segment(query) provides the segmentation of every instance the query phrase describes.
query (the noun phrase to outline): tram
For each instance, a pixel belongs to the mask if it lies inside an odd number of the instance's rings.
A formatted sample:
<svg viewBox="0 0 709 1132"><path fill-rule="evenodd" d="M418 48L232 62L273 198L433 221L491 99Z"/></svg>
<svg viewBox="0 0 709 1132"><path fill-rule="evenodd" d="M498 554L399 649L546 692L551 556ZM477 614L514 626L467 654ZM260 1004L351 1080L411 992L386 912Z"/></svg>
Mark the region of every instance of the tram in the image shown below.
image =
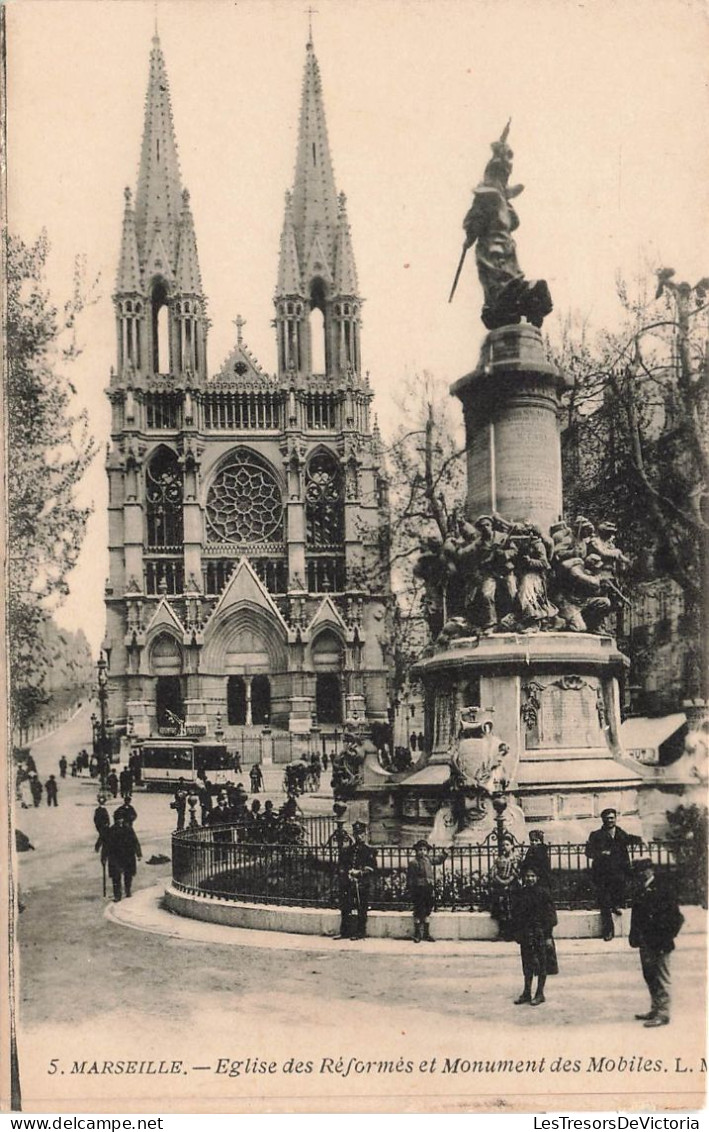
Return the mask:
<svg viewBox="0 0 709 1132"><path fill-rule="evenodd" d="M173 789L181 777L188 783L196 783L205 776L213 783L224 783L233 775L234 762L225 745L196 741L181 737L173 739L147 739L134 745L132 753L139 761L142 782L147 790Z"/></svg>

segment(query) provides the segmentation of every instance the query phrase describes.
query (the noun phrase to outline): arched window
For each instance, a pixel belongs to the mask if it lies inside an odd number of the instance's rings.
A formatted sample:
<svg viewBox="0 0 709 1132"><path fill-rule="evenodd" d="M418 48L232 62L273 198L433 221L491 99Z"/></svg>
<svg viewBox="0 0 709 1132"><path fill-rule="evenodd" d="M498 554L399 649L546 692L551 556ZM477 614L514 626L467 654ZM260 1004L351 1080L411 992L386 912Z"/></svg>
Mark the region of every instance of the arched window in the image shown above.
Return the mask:
<svg viewBox="0 0 709 1132"><path fill-rule="evenodd" d="M315 374L324 374L328 372L328 358L325 315L326 309L326 298L325 285L322 279L318 277L312 281L310 292L310 309L309 323L311 354L311 371Z"/></svg>
<svg viewBox="0 0 709 1132"><path fill-rule="evenodd" d="M169 448L161 447L152 458L146 470L147 541L149 547L183 546L183 515L182 506L183 496L182 473L176 455Z"/></svg>
<svg viewBox="0 0 709 1132"><path fill-rule="evenodd" d="M169 345L169 314L167 290L163 280L157 280L153 285L151 298L152 302L152 332L153 354L153 372L167 374L170 370Z"/></svg>
<svg viewBox="0 0 709 1132"><path fill-rule="evenodd" d="M336 458L327 451L319 451L314 454L308 465L306 475L306 520L307 532L306 537L308 547L332 546L343 543L344 530L343 476L341 468Z"/></svg>

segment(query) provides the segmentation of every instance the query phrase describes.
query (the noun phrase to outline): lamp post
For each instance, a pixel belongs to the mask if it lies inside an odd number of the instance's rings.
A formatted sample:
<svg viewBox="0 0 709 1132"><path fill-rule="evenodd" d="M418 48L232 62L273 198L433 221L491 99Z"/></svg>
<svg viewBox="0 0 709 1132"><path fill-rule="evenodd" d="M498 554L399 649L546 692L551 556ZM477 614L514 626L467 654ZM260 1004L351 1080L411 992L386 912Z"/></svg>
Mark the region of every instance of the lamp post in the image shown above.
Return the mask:
<svg viewBox="0 0 709 1132"><path fill-rule="evenodd" d="M103 653L101 653L97 665L97 675L99 710L100 714L98 725L98 746L97 755L99 763L99 771L103 780L107 772L108 756L107 717L108 682L107 669L107 661Z"/></svg>

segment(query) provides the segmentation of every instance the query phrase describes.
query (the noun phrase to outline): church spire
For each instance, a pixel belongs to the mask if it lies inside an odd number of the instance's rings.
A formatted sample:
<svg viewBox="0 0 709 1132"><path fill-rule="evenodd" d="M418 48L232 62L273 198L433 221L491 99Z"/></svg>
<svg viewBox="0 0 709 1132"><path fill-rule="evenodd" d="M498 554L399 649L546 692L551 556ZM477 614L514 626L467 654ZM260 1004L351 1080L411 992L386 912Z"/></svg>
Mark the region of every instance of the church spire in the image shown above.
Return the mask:
<svg viewBox="0 0 709 1132"><path fill-rule="evenodd" d="M132 202L132 192L127 186L124 192L125 203L119 264L116 282L116 291L128 294L138 294L142 291L137 240L135 224L135 215Z"/></svg>
<svg viewBox="0 0 709 1132"><path fill-rule="evenodd" d="M299 127L299 133L292 203L293 224L301 265L308 263L314 239L320 241L328 266L332 266L338 214L337 197L328 139L319 68L311 39L307 44Z"/></svg>
<svg viewBox="0 0 709 1132"><path fill-rule="evenodd" d="M170 266L174 272L176 265L180 218L182 207L182 189L167 73L159 38L155 33L152 42L148 87L145 103L145 115L135 212L138 243L142 261L146 261L153 246L156 228L160 230L165 249L170 259Z"/></svg>
<svg viewBox="0 0 709 1132"><path fill-rule="evenodd" d="M358 295L358 283L346 206L346 195L340 192L339 203L338 228L335 252L335 266L334 289L337 296L350 296L354 297Z"/></svg>

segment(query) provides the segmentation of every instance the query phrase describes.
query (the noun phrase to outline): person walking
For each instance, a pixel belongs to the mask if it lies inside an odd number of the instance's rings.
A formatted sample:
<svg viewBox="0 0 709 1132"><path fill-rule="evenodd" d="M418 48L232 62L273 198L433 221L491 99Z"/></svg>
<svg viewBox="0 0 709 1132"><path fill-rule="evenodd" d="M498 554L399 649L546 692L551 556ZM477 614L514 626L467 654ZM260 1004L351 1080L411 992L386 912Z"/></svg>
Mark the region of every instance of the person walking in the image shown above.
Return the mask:
<svg viewBox="0 0 709 1132"><path fill-rule="evenodd" d="M513 934L520 947L524 984L522 993L514 1000L516 1005L527 1004L537 1006L545 1002L544 992L547 975L559 973L552 932L557 922L557 915L549 892L540 882L539 874L534 866L529 865L523 874L522 887L516 891L512 902ZM537 976L536 992L532 996L532 980Z"/></svg>
<svg viewBox="0 0 709 1132"><path fill-rule="evenodd" d="M591 832L585 848L586 857L590 862L592 879L595 887L600 910L603 939L608 942L614 938L614 915L620 915L625 899L626 886L631 875L629 845L640 840L628 834L617 825L617 810L609 807L601 812L602 828Z"/></svg>
<svg viewBox="0 0 709 1132"><path fill-rule="evenodd" d="M407 871L407 888L412 901L414 926L414 942L434 942L430 932L430 917L435 905L434 880L434 866L442 864L446 857L445 850L438 855L431 855L431 847L425 839L421 839L414 845L415 857L410 861Z"/></svg>
<svg viewBox="0 0 709 1132"><path fill-rule="evenodd" d="M675 897L666 884L656 879L654 862L649 858L643 858L635 862L634 869L637 879L637 889L632 902L629 945L639 950L642 973L651 997L650 1012L635 1014L636 1019L643 1021L646 1027L657 1027L670 1024L670 956L675 947L674 941L684 921Z"/></svg>
<svg viewBox="0 0 709 1132"><path fill-rule="evenodd" d="M47 805L57 807L58 805L58 786L54 775L50 774L45 786Z"/></svg>
<svg viewBox="0 0 709 1132"><path fill-rule="evenodd" d="M106 862L113 886L114 902L119 902L123 896L122 889L123 884L126 899L131 896L132 883L137 871L137 859L142 858L142 851L136 835L132 827L121 812L117 810L114 815L114 825L107 830L102 843L102 862Z"/></svg>
<svg viewBox="0 0 709 1132"><path fill-rule="evenodd" d="M170 808L176 811L177 821L176 830L179 831L183 830L185 825L185 816L188 793L184 778L180 777L175 791L173 800L170 804Z"/></svg>
<svg viewBox="0 0 709 1132"><path fill-rule="evenodd" d="M107 787L110 791L113 798L118 798L119 780L115 770L112 767L106 778Z"/></svg>
<svg viewBox="0 0 709 1132"><path fill-rule="evenodd" d="M119 787L121 795L124 796L132 792L133 782L133 778L132 773L129 767L125 767L121 769L119 777Z"/></svg>
<svg viewBox="0 0 709 1132"><path fill-rule="evenodd" d="M114 813L114 821L117 814L121 814L126 822L132 826L138 817L137 812L132 804L132 795L128 792L124 798L123 803L118 807Z"/></svg>
<svg viewBox="0 0 709 1132"><path fill-rule="evenodd" d="M106 831L110 826L110 816L106 806L106 796L99 794L97 800L98 804L94 812L93 819L94 825L98 836L95 846L95 851L98 851L103 840Z"/></svg>
<svg viewBox="0 0 709 1132"><path fill-rule="evenodd" d="M65 780L66 776L68 767L68 762L65 756L63 754L59 761L59 765L60 777Z"/></svg>
<svg viewBox="0 0 709 1132"><path fill-rule="evenodd" d="M372 881L377 865L376 852L365 840L366 826L362 821L355 821L352 827L354 841L342 850L338 863L340 883L340 902L341 924L338 938L363 939L366 935L366 926ZM356 925L352 927L351 918L354 911L356 915Z"/></svg>
<svg viewBox="0 0 709 1132"><path fill-rule="evenodd" d="M249 774L251 787L251 791L253 794L257 794L264 788L264 780L260 765L258 763L254 763L250 769Z"/></svg>
<svg viewBox="0 0 709 1132"><path fill-rule="evenodd" d="M32 772L29 777L31 793L34 807L38 808L41 802L43 793L43 787L36 773Z"/></svg>

